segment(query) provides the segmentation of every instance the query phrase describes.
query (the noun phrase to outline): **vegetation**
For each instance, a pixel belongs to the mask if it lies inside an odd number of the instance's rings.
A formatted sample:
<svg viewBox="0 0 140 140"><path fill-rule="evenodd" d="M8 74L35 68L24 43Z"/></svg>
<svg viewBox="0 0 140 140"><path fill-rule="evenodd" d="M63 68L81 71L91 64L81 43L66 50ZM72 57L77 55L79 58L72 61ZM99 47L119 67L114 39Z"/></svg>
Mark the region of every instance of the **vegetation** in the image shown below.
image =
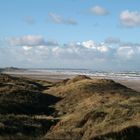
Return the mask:
<svg viewBox="0 0 140 140"><path fill-rule="evenodd" d="M134 140L132 139L139 140L140 138L140 93L126 87L122 85L111 80L101 79L92 79L86 76L77 76L72 79L67 79L57 83L53 83L46 81L37 81L25 78L19 78L10 76L1 73L0 78L0 139L12 140L21 139L28 139L55 140L59 139L66 140Z"/></svg>
<svg viewBox="0 0 140 140"><path fill-rule="evenodd" d="M9 76L10 75L1 74L0 77L0 115L0 135L9 139L15 136L14 138L19 137L27 136L34 137L39 137L46 133L50 128L53 125L59 120L55 119L52 119L46 116L52 115L55 110L51 105L55 103L61 99L48 94L43 94L42 91L45 88L41 85L31 80L24 78L20 78ZM42 117L42 115L44 115L47 117ZM36 117L39 116L41 117Z"/></svg>
<svg viewBox="0 0 140 140"><path fill-rule="evenodd" d="M78 76L73 79L64 81L46 91L58 97L62 97L63 99L56 103L55 106L56 109L60 111L55 115L61 118L59 122L53 128L53 129L46 134L46 138L55 139L58 137L61 139L84 140L130 140L134 139L139 140L140 138L140 97L139 93L111 80L101 79L92 79L82 76Z"/></svg>

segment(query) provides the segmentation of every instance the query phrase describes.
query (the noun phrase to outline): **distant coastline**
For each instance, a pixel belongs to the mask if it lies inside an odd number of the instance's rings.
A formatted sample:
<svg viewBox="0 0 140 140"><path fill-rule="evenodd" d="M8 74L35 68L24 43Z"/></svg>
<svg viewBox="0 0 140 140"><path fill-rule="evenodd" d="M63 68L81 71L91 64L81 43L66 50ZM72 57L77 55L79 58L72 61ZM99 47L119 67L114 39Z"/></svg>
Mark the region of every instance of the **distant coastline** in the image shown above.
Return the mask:
<svg viewBox="0 0 140 140"><path fill-rule="evenodd" d="M12 67L7 67L9 68L4 68L0 69L1 73L9 74L15 76L20 77L24 77L31 78L39 80L46 80L56 82L64 79L76 77L74 76L78 75L85 75L90 77L93 78L107 79L111 79L115 81L125 85L135 90L140 91L140 71L132 71L116 72L112 72L96 71L85 69L71 69L73 68L68 69L64 68L65 69L57 68L28 68L28 69Z"/></svg>
<svg viewBox="0 0 140 140"><path fill-rule="evenodd" d="M121 71L116 72L100 71L96 71L89 69L82 69L66 68L23 68L11 67L8 67L4 68L0 68L0 71L4 73L13 74L22 74L20 75L24 74L27 75L25 74L38 75L66 75L70 76L81 75L85 75L93 77L97 77L113 79L115 78L116 79L131 79L140 80L140 71Z"/></svg>

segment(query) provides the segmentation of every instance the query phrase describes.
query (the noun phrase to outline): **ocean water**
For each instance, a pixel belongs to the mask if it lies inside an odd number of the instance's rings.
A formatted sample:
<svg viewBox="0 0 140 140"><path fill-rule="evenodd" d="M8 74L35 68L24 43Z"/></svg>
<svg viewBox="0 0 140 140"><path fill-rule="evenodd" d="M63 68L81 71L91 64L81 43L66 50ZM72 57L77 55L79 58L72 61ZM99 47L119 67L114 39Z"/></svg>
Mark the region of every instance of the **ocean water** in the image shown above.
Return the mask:
<svg viewBox="0 0 140 140"><path fill-rule="evenodd" d="M140 80L140 71L129 71L113 72L97 71L86 69L28 69L27 71L30 73L36 74L53 75L74 75L72 76L77 75L85 75L95 77L108 78L112 79L116 78L121 79L131 79Z"/></svg>

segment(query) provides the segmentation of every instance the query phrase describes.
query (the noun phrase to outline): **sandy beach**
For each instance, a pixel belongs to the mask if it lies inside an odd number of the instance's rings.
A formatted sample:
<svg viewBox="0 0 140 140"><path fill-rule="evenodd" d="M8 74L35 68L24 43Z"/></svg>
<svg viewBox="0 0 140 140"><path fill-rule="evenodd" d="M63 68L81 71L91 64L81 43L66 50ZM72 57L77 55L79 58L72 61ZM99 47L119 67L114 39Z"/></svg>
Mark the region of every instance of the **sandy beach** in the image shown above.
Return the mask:
<svg viewBox="0 0 140 140"><path fill-rule="evenodd" d="M75 75L71 74L56 73L50 72L43 73L41 72L36 72L20 71L12 71L10 72L6 72L4 73L9 74L15 76L21 77L25 77L38 80L43 80L47 81L56 82L61 81L61 80L69 78L69 79L74 77L75 76L77 75L73 74ZM114 77L110 78L111 77L97 76L89 76L92 78L107 79L111 79L115 81L116 82L118 82L128 87L140 92L140 79L129 78L125 78L121 77L123 78Z"/></svg>
<svg viewBox="0 0 140 140"><path fill-rule="evenodd" d="M20 132L20 139L23 140L28 139L26 140L32 139L39 140L37 139L46 140L58 140L58 138L62 140L92 140L90 139L107 140L111 139L114 140L118 139L126 140L133 140L134 136L136 139L134 140L139 140L140 129L139 125L140 111L140 92L135 91L130 88L138 89L139 85L138 81L132 81L138 79L137 77L130 80L129 76L127 81L125 75L122 80L117 82L122 82L126 85L130 87L128 88L109 79L109 77L101 77L104 75L100 73L100 76L95 77L90 77L86 75L72 75L64 73L46 72L36 72L38 73L30 72L16 72L11 73L7 74L0 74L0 114L1 112L0 119L1 128L0 126L2 140L9 139L19 140L19 135L16 134ZM119 80L117 76L115 81ZM60 81L65 78L67 80ZM57 83L52 83L57 81ZM95 133L98 132L98 135ZM52 81L54 82L47 82Z"/></svg>

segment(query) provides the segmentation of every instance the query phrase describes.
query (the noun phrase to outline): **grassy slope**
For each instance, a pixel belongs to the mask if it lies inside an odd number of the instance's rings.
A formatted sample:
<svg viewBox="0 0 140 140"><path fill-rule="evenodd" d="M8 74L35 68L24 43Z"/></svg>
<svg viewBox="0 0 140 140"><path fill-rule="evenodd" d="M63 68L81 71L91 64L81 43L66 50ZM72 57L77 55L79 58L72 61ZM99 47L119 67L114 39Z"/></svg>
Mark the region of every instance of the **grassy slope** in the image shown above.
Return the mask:
<svg viewBox="0 0 140 140"><path fill-rule="evenodd" d="M6 75L0 75L0 134L3 138L8 139L27 139L32 139L37 138L45 140L50 139L57 140L55 139L70 140L133 140L135 137L135 140L139 140L140 138L140 93L139 93L111 80L100 79L91 79L85 76L78 76L72 79L67 79L61 82L57 83L52 83L44 81L34 81L29 79L23 78L17 78Z"/></svg>
<svg viewBox="0 0 140 140"><path fill-rule="evenodd" d="M5 138L9 136L10 138L14 137L13 140L17 137L23 137L24 135L30 137L36 137L40 136L44 134L49 130L52 125L56 124L57 120L47 117L55 112L55 108L51 107L51 105L55 103L61 99L48 94L43 94L42 91L45 87L42 85L34 81L24 78L20 78L12 77L8 75L1 74L0 77L0 135ZM41 116L45 115L45 117Z"/></svg>
<svg viewBox="0 0 140 140"><path fill-rule="evenodd" d="M62 82L49 90L49 93L59 97L64 97L60 102L56 103L55 108L60 112L55 116L60 116L61 120L56 125L51 132L47 133L45 137L54 139L58 137L64 139L71 139L75 140L80 139L84 140L95 139L102 140L106 139L110 139L117 140L119 136L119 140L126 140L135 138L136 139L140 139L140 98L140 94L137 92L130 89L111 80L105 80L94 79L94 80L84 77L82 78L81 76L73 79Z"/></svg>

